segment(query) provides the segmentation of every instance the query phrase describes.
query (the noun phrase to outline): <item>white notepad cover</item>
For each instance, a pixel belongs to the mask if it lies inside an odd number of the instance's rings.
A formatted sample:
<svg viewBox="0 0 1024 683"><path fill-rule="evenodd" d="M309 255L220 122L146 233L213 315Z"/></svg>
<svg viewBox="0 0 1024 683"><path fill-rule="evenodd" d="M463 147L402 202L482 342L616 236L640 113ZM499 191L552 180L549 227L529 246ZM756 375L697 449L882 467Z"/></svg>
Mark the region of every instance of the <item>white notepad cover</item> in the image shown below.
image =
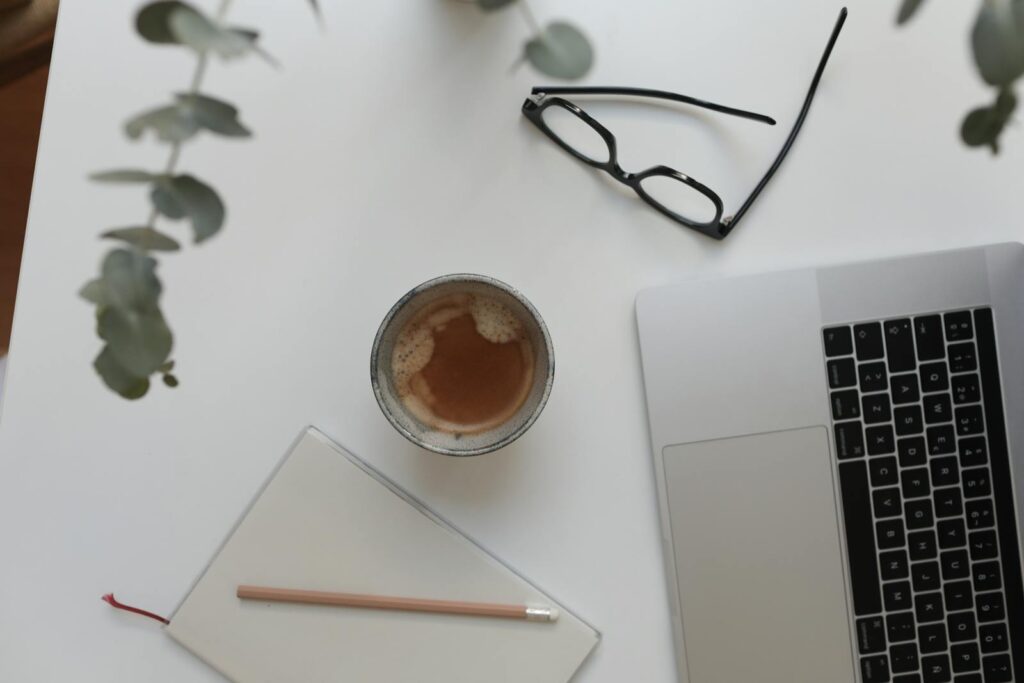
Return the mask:
<svg viewBox="0 0 1024 683"><path fill-rule="evenodd" d="M456 683L501 681L564 682L570 679L600 639L596 631L352 455L311 427L302 435L174 613L166 632L231 680L241 683L404 681ZM239 584L328 591L470 601L559 606L561 617L554 623L238 600L235 594Z"/></svg>

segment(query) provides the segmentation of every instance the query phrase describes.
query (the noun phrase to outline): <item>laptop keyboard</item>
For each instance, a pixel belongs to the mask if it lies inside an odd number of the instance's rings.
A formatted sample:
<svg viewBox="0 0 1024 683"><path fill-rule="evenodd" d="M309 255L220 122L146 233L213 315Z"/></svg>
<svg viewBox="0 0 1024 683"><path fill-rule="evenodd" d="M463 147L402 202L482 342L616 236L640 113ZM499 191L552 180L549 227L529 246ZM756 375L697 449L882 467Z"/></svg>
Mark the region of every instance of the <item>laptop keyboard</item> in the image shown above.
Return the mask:
<svg viewBox="0 0 1024 683"><path fill-rule="evenodd" d="M1023 681L1024 597L992 313L990 307L827 327L823 333L861 675L864 683L1001 683Z"/></svg>

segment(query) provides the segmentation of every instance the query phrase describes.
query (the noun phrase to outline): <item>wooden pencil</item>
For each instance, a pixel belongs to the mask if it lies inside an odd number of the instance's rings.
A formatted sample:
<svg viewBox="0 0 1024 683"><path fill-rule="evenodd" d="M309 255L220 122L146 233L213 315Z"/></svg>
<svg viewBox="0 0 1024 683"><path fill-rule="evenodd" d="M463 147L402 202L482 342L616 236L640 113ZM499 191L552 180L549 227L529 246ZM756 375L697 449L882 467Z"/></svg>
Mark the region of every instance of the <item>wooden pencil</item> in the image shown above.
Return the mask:
<svg viewBox="0 0 1024 683"><path fill-rule="evenodd" d="M362 594L327 592L246 585L239 585L236 594L239 599L275 602L281 602L374 609L409 611L552 622L556 621L559 614L556 608L544 606L521 605L442 600Z"/></svg>

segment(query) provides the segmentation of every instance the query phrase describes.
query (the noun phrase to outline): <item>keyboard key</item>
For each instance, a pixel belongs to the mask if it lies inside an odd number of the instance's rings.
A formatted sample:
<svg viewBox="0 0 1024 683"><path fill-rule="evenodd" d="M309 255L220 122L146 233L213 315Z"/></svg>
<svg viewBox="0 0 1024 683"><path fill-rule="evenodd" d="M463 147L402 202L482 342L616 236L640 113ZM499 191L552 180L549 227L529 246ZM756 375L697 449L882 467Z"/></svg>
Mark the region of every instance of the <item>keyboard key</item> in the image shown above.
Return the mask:
<svg viewBox="0 0 1024 683"><path fill-rule="evenodd" d="M923 424L921 408L917 405L895 407L894 416L895 431L897 436L904 436L923 433Z"/></svg>
<svg viewBox="0 0 1024 683"><path fill-rule="evenodd" d="M908 674L898 675L892 679L892 683L922 683L920 676L917 672L912 674Z"/></svg>
<svg viewBox="0 0 1024 683"><path fill-rule="evenodd" d="M883 550L902 547L905 543L905 531L902 519L894 518L879 521L876 525L878 548Z"/></svg>
<svg viewBox="0 0 1024 683"><path fill-rule="evenodd" d="M927 562L916 562L911 565L911 572L914 590L917 593L928 591L938 590L941 584L940 579L940 572L938 563L934 561Z"/></svg>
<svg viewBox="0 0 1024 683"><path fill-rule="evenodd" d="M920 398L920 394L917 375L912 373L910 374L895 375L891 377L891 392L894 404L916 403Z"/></svg>
<svg viewBox="0 0 1024 683"><path fill-rule="evenodd" d="M978 377L976 374L954 376L952 383L954 403L959 404L974 403L980 401L980 388Z"/></svg>
<svg viewBox="0 0 1024 683"><path fill-rule="evenodd" d="M880 616L864 618L856 620L856 630L858 638L858 646L860 654L867 654L884 652L886 648L885 627L883 618Z"/></svg>
<svg viewBox="0 0 1024 683"><path fill-rule="evenodd" d="M912 595L910 583L906 581L883 583L882 593L885 609L890 612L909 609L912 609Z"/></svg>
<svg viewBox="0 0 1024 683"><path fill-rule="evenodd" d="M892 417L892 412L888 394L870 394L862 397L862 412L865 424L874 424L891 421Z"/></svg>
<svg viewBox="0 0 1024 683"><path fill-rule="evenodd" d="M1005 617L1005 607L1002 593L998 592L993 592L989 593L979 593L976 597L976 603L975 610L978 616L979 622L984 623L998 621L1002 621Z"/></svg>
<svg viewBox="0 0 1024 683"><path fill-rule="evenodd" d="M917 346L917 355L920 360L933 360L945 358L945 346L942 321L939 315L931 315L914 318L915 335Z"/></svg>
<svg viewBox="0 0 1024 683"><path fill-rule="evenodd" d="M936 487L949 486L959 483L960 477L960 470L957 458L952 456L948 457L940 457L933 459L930 463L930 468L932 485Z"/></svg>
<svg viewBox="0 0 1024 683"><path fill-rule="evenodd" d="M934 523L934 517L930 498L924 498L907 502L904 507L907 529L919 529L930 528Z"/></svg>
<svg viewBox="0 0 1024 683"><path fill-rule="evenodd" d="M962 438L958 440L958 444L961 467L969 467L987 464L988 457L987 453L988 449L984 437L979 437Z"/></svg>
<svg viewBox="0 0 1024 683"><path fill-rule="evenodd" d="M888 613L886 620L888 639L891 643L903 642L916 639L916 626L912 612Z"/></svg>
<svg viewBox="0 0 1024 683"><path fill-rule="evenodd" d="M964 580L951 582L943 586L943 591L945 602L945 608L949 611L967 610L973 608L973 592L971 586L970 581Z"/></svg>
<svg viewBox="0 0 1024 683"><path fill-rule="evenodd" d="M977 370L977 359L975 353L974 344L970 342L949 345L948 353L949 366L951 373L957 373Z"/></svg>
<svg viewBox="0 0 1024 683"><path fill-rule="evenodd" d="M973 565L973 586L977 592L996 590L1002 587L1000 564L996 561L989 561L987 562L980 562Z"/></svg>
<svg viewBox="0 0 1024 683"><path fill-rule="evenodd" d="M951 453L955 452L955 437L953 427L949 425L944 425L928 428L926 433L928 446L929 455L938 455Z"/></svg>
<svg viewBox="0 0 1024 683"><path fill-rule="evenodd" d="M935 510L937 518L956 517L962 516L963 511L963 506L961 493L959 489L955 488L944 488L935 491L934 496Z"/></svg>
<svg viewBox="0 0 1024 683"><path fill-rule="evenodd" d="M952 406L949 396L945 394L925 395L923 402L924 420L929 424L943 423L952 420Z"/></svg>
<svg viewBox="0 0 1024 683"><path fill-rule="evenodd" d="M984 431L984 425L981 406L975 405L957 408L955 412L955 423L958 436L966 436L978 434Z"/></svg>
<svg viewBox="0 0 1024 683"><path fill-rule="evenodd" d="M977 468L969 468L962 471L963 480L962 487L965 497L970 498L986 497L990 495L991 491L991 486L988 469L989 468L983 467Z"/></svg>
<svg viewBox="0 0 1024 683"><path fill-rule="evenodd" d="M924 392L935 392L948 390L949 385L949 381L947 368L945 362L922 364L919 370L921 382L921 390Z"/></svg>
<svg viewBox="0 0 1024 683"><path fill-rule="evenodd" d="M911 561L919 561L929 559L937 558L937 550L936 537L934 531L927 530L908 533L908 543Z"/></svg>
<svg viewBox="0 0 1024 683"><path fill-rule="evenodd" d="M973 612L968 611L949 614L947 619L949 638L951 642L973 641L977 635L977 626Z"/></svg>
<svg viewBox="0 0 1024 683"><path fill-rule="evenodd" d="M889 320L883 324L886 353L890 372L900 372L915 369L916 365L913 336L913 330L909 319Z"/></svg>
<svg viewBox="0 0 1024 683"><path fill-rule="evenodd" d="M947 647L947 638L945 626L942 624L928 624L920 627L918 640L921 653L924 654L946 651Z"/></svg>
<svg viewBox="0 0 1024 683"><path fill-rule="evenodd" d="M980 626L979 631L979 638L982 652L988 654L988 653L1003 652L1009 649L1007 629L1005 624L1000 623L998 624L988 624Z"/></svg>
<svg viewBox="0 0 1024 683"><path fill-rule="evenodd" d="M917 467L919 468L904 469L900 476L903 494L904 498L915 498L929 495L931 491L929 480L928 468L924 467Z"/></svg>
<svg viewBox="0 0 1024 683"><path fill-rule="evenodd" d="M985 683L1011 683L1013 678L1010 657L1007 655L992 655L983 658L983 670Z"/></svg>
<svg viewBox="0 0 1024 683"><path fill-rule="evenodd" d="M892 426L887 424L866 428L867 451L869 455L876 455L892 453L895 449L895 439Z"/></svg>
<svg viewBox="0 0 1024 683"><path fill-rule="evenodd" d="M945 313L944 318L945 336L948 341L958 341L972 338L973 334L973 329L970 311L961 311L957 312Z"/></svg>
<svg viewBox="0 0 1024 683"><path fill-rule="evenodd" d="M833 420L838 421L847 419L860 417L860 402L857 390L843 390L832 392L831 397L832 412Z"/></svg>
<svg viewBox="0 0 1024 683"><path fill-rule="evenodd" d="M837 452L837 457L841 460L843 459L863 457L865 453L864 436L860 421L838 423L834 425L834 430Z"/></svg>
<svg viewBox="0 0 1024 683"><path fill-rule="evenodd" d="M961 674L954 677L953 683L984 683L980 673L969 673L967 674Z"/></svg>
<svg viewBox="0 0 1024 683"><path fill-rule="evenodd" d="M882 358L884 354L881 328L880 323L875 322L855 325L853 329L857 360L870 360Z"/></svg>
<svg viewBox="0 0 1024 683"><path fill-rule="evenodd" d="M881 362L876 362L872 363L864 363L860 365L858 370L859 384L862 392L866 393L886 390L888 387L888 374L885 364Z"/></svg>
<svg viewBox="0 0 1024 683"><path fill-rule="evenodd" d="M996 558L998 555L998 549L995 530L983 530L981 531L972 531L969 535L969 548L972 561L976 561Z"/></svg>
<svg viewBox="0 0 1024 683"><path fill-rule="evenodd" d="M882 601L879 583L879 570L874 537L869 484L866 463L856 460L839 463L839 472L844 524L846 538L855 616L875 614L882 610Z"/></svg>
<svg viewBox="0 0 1024 683"><path fill-rule="evenodd" d="M925 656L921 659L923 679L924 683L948 683L951 679L951 672L949 659L947 654Z"/></svg>
<svg viewBox="0 0 1024 683"><path fill-rule="evenodd" d="M953 672L958 673L970 672L979 670L981 665L980 656L977 644L973 643L965 643L951 646L951 660Z"/></svg>
<svg viewBox="0 0 1024 683"><path fill-rule="evenodd" d="M944 620L944 616L942 594L938 592L915 594L915 614L918 622L921 623L940 621Z"/></svg>
<svg viewBox="0 0 1024 683"><path fill-rule="evenodd" d="M913 438L903 438L898 441L899 464L902 468L913 467L926 464L926 447L925 440L919 436Z"/></svg>
<svg viewBox="0 0 1024 683"><path fill-rule="evenodd" d="M909 575L909 565L906 551L902 550L895 550L883 552L879 555L881 576L885 581L907 578ZM879 596L879 607L872 612L877 612L881 610L881 600ZM853 594L856 602L856 593Z"/></svg>
<svg viewBox="0 0 1024 683"><path fill-rule="evenodd" d="M872 494L874 515L878 518L884 518L902 515L902 504L899 489L895 487L874 490Z"/></svg>
<svg viewBox="0 0 1024 683"><path fill-rule="evenodd" d="M954 518L941 520L936 524L939 544L940 549L945 550L965 547L967 542L965 526L962 518Z"/></svg>
<svg viewBox="0 0 1024 683"><path fill-rule="evenodd" d="M965 503L966 515L968 528L975 529L989 528L994 526L994 516L991 499L982 499L980 500L970 500Z"/></svg>
<svg viewBox="0 0 1024 683"><path fill-rule="evenodd" d="M830 357L853 354L853 346L851 330L848 326L838 327L826 328L824 331L824 340L825 354Z"/></svg>
<svg viewBox="0 0 1024 683"><path fill-rule="evenodd" d="M893 486L899 483L899 472L896 458L892 456L886 457L873 458L869 463L870 480L872 487L878 487Z"/></svg>
<svg viewBox="0 0 1024 683"><path fill-rule="evenodd" d="M967 552L966 550L944 551L940 556L940 561L942 568L942 578L947 581L965 578L970 575L970 564Z"/></svg>
<svg viewBox="0 0 1024 683"><path fill-rule="evenodd" d="M827 361L827 372L830 388L835 389L857 385L857 376L855 362L851 357Z"/></svg>
<svg viewBox="0 0 1024 683"><path fill-rule="evenodd" d="M860 658L862 678L864 683L888 683L890 680L890 674L887 657L884 655L874 655Z"/></svg>
<svg viewBox="0 0 1024 683"><path fill-rule="evenodd" d="M890 648L890 663L892 673L898 673L913 672L917 670L919 665L919 658L916 644L912 643L895 645Z"/></svg>

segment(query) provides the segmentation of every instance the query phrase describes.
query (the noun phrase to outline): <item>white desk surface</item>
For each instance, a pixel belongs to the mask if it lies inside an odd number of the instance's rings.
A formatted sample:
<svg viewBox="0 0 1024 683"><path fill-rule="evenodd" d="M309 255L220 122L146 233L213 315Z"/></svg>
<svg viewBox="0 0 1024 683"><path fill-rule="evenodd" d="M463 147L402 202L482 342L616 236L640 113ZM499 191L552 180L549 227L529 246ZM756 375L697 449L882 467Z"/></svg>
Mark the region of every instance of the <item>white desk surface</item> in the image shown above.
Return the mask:
<svg viewBox="0 0 1024 683"><path fill-rule="evenodd" d="M578 678L584 682L673 681L674 667L633 310L637 290L690 277L780 268L1021 238L1024 135L1011 128L1000 157L962 147L956 135L965 110L992 99L974 73L966 37L976 3L928 2L909 28L893 25L897 2L858 3L852 10L802 135L775 180L731 238L721 244L673 225L610 180L566 156L521 117L519 108L531 85L548 81L527 69L508 71L526 31L514 11L488 17L455 0L324 2L327 30L321 34L300 0L236 0L230 18L262 30L266 48L284 64L278 72L258 61L212 66L204 90L237 103L257 139L244 142L201 137L185 149L181 168L211 180L227 200L229 223L217 239L160 261L181 386L129 404L104 389L89 365L98 348L91 308L74 295L108 246L94 237L104 229L133 223L148 214L144 191L86 182L95 169L162 165L167 151L152 141L130 144L120 133L121 120L186 86L194 61L181 50L146 46L130 30L134 0L63 2L44 119L0 434L0 681L217 681L217 676L145 621L110 610L99 599L105 591L159 612L170 612L300 428L311 422L383 471L600 628L605 638ZM789 128L838 11L838 2L814 0L644 0L640 2L532 0L540 16L575 18L595 40L598 63L586 83L656 86L768 113L781 121L775 128L691 110L595 103L586 107L617 133L626 169L667 163L705 181L734 209L773 157ZM500 453L463 461L417 450L382 418L369 388L368 353L379 320L404 290L432 276L455 271L485 272L520 287L547 319L559 363L554 391L543 417L524 438Z"/></svg>

